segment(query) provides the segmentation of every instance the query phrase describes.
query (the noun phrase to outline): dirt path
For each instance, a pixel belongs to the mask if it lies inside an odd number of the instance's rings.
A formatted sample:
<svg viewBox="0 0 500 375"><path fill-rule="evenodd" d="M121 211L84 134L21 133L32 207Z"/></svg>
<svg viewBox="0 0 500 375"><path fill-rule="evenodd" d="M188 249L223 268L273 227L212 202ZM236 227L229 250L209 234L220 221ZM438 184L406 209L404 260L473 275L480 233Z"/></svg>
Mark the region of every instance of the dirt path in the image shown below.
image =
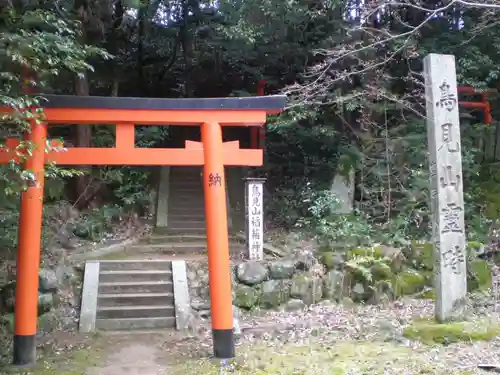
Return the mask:
<svg viewBox="0 0 500 375"><path fill-rule="evenodd" d="M96 367L91 368L86 370L86 375L120 375L124 374L135 375L156 375L168 373L165 364L160 364L160 360L161 355L159 346L150 340L145 340L141 339L128 342L117 350L114 350L104 362Z"/></svg>

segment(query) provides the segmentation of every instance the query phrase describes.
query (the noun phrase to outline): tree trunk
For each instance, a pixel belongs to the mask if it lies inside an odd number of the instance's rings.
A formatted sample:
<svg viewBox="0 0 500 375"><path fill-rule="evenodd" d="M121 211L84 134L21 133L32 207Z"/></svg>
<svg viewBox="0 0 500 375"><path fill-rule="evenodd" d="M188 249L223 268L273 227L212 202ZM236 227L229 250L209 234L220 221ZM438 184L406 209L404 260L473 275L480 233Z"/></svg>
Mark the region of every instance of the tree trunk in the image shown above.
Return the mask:
<svg viewBox="0 0 500 375"><path fill-rule="evenodd" d="M80 168L84 175L75 177L75 206L80 209L87 207L90 197L88 194L89 190L91 167ZM91 147L92 139L92 125L75 125L73 134L75 147ZM86 20L88 16L88 5L84 0L78 4L76 10L80 17L82 22L82 33L80 37L80 42L82 45L86 43ZM88 75L84 74L81 76L77 76L75 82L75 95L80 96L87 96L90 94L89 89Z"/></svg>

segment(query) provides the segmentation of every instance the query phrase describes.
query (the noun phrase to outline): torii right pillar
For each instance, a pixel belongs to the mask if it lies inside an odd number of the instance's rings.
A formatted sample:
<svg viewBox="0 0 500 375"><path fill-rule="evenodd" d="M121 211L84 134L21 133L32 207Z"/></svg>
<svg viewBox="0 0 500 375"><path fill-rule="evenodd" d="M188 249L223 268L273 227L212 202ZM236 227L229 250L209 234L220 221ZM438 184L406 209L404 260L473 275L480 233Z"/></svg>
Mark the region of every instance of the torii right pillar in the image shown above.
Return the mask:
<svg viewBox="0 0 500 375"><path fill-rule="evenodd" d="M220 359L234 358L235 352L233 325L231 282L229 257L228 228L227 220L226 193L224 169L222 130L220 124L213 122L207 122L202 125L201 133L204 153L204 170L203 177L205 201L209 272L210 295L212 314L212 325L214 356Z"/></svg>

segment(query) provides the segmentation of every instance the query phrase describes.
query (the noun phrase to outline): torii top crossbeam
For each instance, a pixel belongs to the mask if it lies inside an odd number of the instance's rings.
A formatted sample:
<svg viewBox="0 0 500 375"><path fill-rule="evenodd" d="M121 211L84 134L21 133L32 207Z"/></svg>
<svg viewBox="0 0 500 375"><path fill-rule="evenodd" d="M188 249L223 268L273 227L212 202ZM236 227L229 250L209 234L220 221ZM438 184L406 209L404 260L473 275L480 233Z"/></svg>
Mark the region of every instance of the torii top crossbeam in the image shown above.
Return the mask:
<svg viewBox="0 0 500 375"><path fill-rule="evenodd" d="M286 96L277 96L238 98L180 99L171 99L49 95L45 95L39 102L44 111L44 120L48 125L67 124L87 125L92 124L116 124L116 145L112 148L69 148L60 153L61 142L52 142L53 149L46 154L45 159L64 165L204 165L203 148L192 143L184 149L135 148L135 125L177 125L200 126L205 123L216 123L222 126L261 126L265 123L267 115L279 113L285 104ZM262 150L252 149L240 149L237 142L227 142L223 145L224 165L231 166L260 166L263 162ZM0 153L0 164L8 163L11 159L18 160L13 151ZM7 140L7 149L13 150L20 142L16 140Z"/></svg>
<svg viewBox="0 0 500 375"><path fill-rule="evenodd" d="M279 113L285 105L286 97L277 95L273 96L192 99L144 98L54 95L45 95L41 100L40 106L44 109L46 118L49 123L110 124L123 122L145 125L200 125L206 122L215 121L222 125L241 126L262 125L266 119L266 115Z"/></svg>

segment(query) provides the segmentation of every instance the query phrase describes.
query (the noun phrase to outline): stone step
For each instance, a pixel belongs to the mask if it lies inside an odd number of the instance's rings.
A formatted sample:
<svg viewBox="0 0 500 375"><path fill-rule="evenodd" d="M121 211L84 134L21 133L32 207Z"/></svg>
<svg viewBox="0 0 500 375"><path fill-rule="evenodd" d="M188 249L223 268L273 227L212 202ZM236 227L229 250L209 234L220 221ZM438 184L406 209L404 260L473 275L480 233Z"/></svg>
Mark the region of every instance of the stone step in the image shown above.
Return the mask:
<svg viewBox="0 0 500 375"><path fill-rule="evenodd" d="M169 197L171 198L177 196L175 195L193 196L191 197L200 196L204 196L204 192L203 185L201 184L195 184L185 183L187 184L177 185L171 185L169 188Z"/></svg>
<svg viewBox="0 0 500 375"><path fill-rule="evenodd" d="M106 283L109 282L136 282L159 281L168 281L172 280L172 271L168 270L112 270L108 271L101 271L99 277L100 282Z"/></svg>
<svg viewBox="0 0 500 375"><path fill-rule="evenodd" d="M206 250L207 246L207 241L200 241L198 242L194 242L166 243L153 243L141 245L135 245L131 247L132 251L143 252L150 252L179 251L201 251ZM244 248L245 246L243 243L231 242L228 244L232 248Z"/></svg>
<svg viewBox="0 0 500 375"><path fill-rule="evenodd" d="M168 228L168 233L171 234L178 234L176 235L183 234L202 234L206 232L206 228L182 228L178 227L176 228Z"/></svg>
<svg viewBox="0 0 500 375"><path fill-rule="evenodd" d="M172 220L169 224L170 229L174 230L187 228L191 230L192 229L197 229L201 231L206 230L206 226L205 221L174 221Z"/></svg>
<svg viewBox="0 0 500 375"><path fill-rule="evenodd" d="M164 231L156 227L152 235L144 237L139 241L142 243L147 243L151 244L160 243L180 243L199 242L201 241L206 242L207 238L205 234L178 235L172 235L161 233Z"/></svg>
<svg viewBox="0 0 500 375"><path fill-rule="evenodd" d="M174 186L189 185L189 184L194 185L200 185L204 184L202 179L199 175L197 176L181 175L177 175L175 176L171 176L170 179L170 187Z"/></svg>
<svg viewBox="0 0 500 375"><path fill-rule="evenodd" d="M202 186L200 186L195 188L185 187L174 188L169 191L169 203L172 204L178 202L183 202L181 201L196 199L202 201L204 200L204 191Z"/></svg>
<svg viewBox="0 0 500 375"><path fill-rule="evenodd" d="M96 319L96 329L106 331L117 331L140 330L145 330L168 329L176 327L176 322L174 317L157 317L155 318L133 318L111 319Z"/></svg>
<svg viewBox="0 0 500 375"><path fill-rule="evenodd" d="M100 307L121 306L140 306L173 305L174 301L174 293L127 293L105 294L102 293L98 295L98 304Z"/></svg>
<svg viewBox="0 0 500 375"><path fill-rule="evenodd" d="M169 271L172 269L172 265L170 261L148 260L141 259L137 260L129 260L100 260L100 271L127 270L158 270Z"/></svg>
<svg viewBox="0 0 500 375"><path fill-rule="evenodd" d="M173 195L170 197L169 212L171 208L185 208L188 212L193 207L198 209L205 208L205 201L197 196L181 196Z"/></svg>
<svg viewBox="0 0 500 375"><path fill-rule="evenodd" d="M172 208L187 207L204 208L205 200L203 196L203 192L199 192L198 194L191 194L187 195L185 194L181 195L177 194L171 194L169 201L169 209Z"/></svg>
<svg viewBox="0 0 500 375"><path fill-rule="evenodd" d="M179 177L172 177L170 180L170 186L169 184L170 189L174 189L177 187L185 186L198 187L202 187L204 182L202 179L198 179Z"/></svg>
<svg viewBox="0 0 500 375"><path fill-rule="evenodd" d="M168 217L169 219L178 214L187 214L196 215L200 218L204 218L205 214L205 204L198 202L187 203L178 203L174 205L169 207L168 212Z"/></svg>
<svg viewBox="0 0 500 375"><path fill-rule="evenodd" d="M201 179L195 180L197 179L192 179L181 177L172 177L170 181L170 190L174 190L177 188L181 188L185 187L192 188L196 187L200 189L201 189L203 185L203 181Z"/></svg>
<svg viewBox="0 0 500 375"><path fill-rule="evenodd" d="M205 209L204 205L202 206L193 206L185 204L187 205L184 207L178 205L173 207L169 207L168 212L169 218L178 214L184 215L182 214L196 215L199 217L204 217L205 215Z"/></svg>
<svg viewBox="0 0 500 375"><path fill-rule="evenodd" d="M200 187L199 189L195 190L190 190L182 189L184 190L179 189L179 191L173 191L171 190L169 194L169 204L171 205L176 203L185 202L186 200L190 201L194 199L196 199L203 202L205 198L204 197L204 193L203 188Z"/></svg>
<svg viewBox="0 0 500 375"><path fill-rule="evenodd" d="M98 307L125 306L148 305L169 305L174 303L173 293L133 293L131 294L102 294L98 295Z"/></svg>
<svg viewBox="0 0 500 375"><path fill-rule="evenodd" d="M175 317L175 310L173 304L169 305L157 305L149 306L151 305L121 306L98 307L96 317L98 319L113 319L134 318L171 317Z"/></svg>
<svg viewBox="0 0 500 375"><path fill-rule="evenodd" d="M135 282L105 282L107 283L100 282L99 287L98 294L126 294L149 293L173 293L173 282L169 281L157 281L139 282L133 281Z"/></svg>
<svg viewBox="0 0 500 375"><path fill-rule="evenodd" d="M139 245L135 245L130 247L127 251L129 253L144 253L153 254L155 253L160 254L182 252L202 252L206 250L206 242L201 242L199 243L159 243Z"/></svg>
<svg viewBox="0 0 500 375"><path fill-rule="evenodd" d="M177 185L171 185L169 189L169 196L174 196L178 194L194 196L204 195L204 191L203 186L202 184L196 184L185 183L181 184Z"/></svg>
<svg viewBox="0 0 500 375"><path fill-rule="evenodd" d="M169 220L175 219L182 220L201 220L205 221L205 210L203 210L203 212L196 213L190 212L191 210L188 211L184 211L173 214L172 215L169 211Z"/></svg>
<svg viewBox="0 0 500 375"><path fill-rule="evenodd" d="M195 234L197 233L189 234L154 234L154 232L151 236L145 237L140 240L141 243L150 244L172 245L183 244L207 244L207 239L206 234ZM229 236L228 240L231 246L233 244L235 245L244 244L244 240L237 238L238 237ZM133 246L139 246L138 244Z"/></svg>
<svg viewBox="0 0 500 375"><path fill-rule="evenodd" d="M205 227L206 223L206 221L204 217L200 215L198 216L181 216L177 214L173 215L171 215L168 220L168 226L178 226L184 222L189 223L195 224L195 223L204 227Z"/></svg>
<svg viewBox="0 0 500 375"><path fill-rule="evenodd" d="M108 336L129 336L131 335L139 337L140 336L147 336L151 337L152 335L157 336L161 336L160 339L163 338L165 333L168 332L160 329L135 329L133 330L125 331L115 330L117 331L111 330L101 330L100 333L105 335Z"/></svg>

